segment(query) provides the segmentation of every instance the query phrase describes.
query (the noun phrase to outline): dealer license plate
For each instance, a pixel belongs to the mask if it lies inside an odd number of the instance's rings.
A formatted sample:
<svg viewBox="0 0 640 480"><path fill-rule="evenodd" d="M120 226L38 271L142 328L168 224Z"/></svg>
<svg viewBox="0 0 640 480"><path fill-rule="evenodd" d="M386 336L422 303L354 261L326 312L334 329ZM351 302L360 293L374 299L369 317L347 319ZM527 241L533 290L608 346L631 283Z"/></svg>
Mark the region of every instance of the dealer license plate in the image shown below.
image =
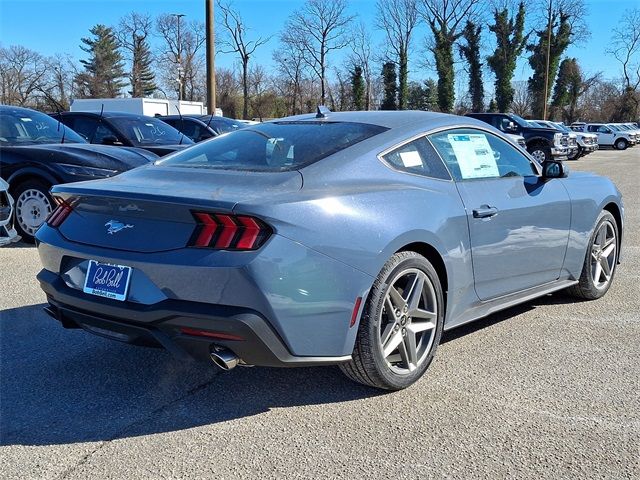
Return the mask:
<svg viewBox="0 0 640 480"><path fill-rule="evenodd" d="M131 267L101 263L90 259L83 290L86 293L116 300L122 301L126 300L132 268Z"/></svg>

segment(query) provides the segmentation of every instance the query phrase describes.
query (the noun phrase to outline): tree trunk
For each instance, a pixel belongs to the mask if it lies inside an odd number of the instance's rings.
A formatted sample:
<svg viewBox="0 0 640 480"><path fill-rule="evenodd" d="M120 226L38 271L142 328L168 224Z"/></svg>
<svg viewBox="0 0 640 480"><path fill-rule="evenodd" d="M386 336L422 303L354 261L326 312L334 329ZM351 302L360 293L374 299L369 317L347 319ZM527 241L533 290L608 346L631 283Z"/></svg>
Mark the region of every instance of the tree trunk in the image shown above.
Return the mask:
<svg viewBox="0 0 640 480"><path fill-rule="evenodd" d="M243 119L248 120L248 58L243 58L243 115Z"/></svg>
<svg viewBox="0 0 640 480"><path fill-rule="evenodd" d="M408 85L408 58L406 47L400 47L399 64L399 82L398 105L398 110L405 110L407 107Z"/></svg>

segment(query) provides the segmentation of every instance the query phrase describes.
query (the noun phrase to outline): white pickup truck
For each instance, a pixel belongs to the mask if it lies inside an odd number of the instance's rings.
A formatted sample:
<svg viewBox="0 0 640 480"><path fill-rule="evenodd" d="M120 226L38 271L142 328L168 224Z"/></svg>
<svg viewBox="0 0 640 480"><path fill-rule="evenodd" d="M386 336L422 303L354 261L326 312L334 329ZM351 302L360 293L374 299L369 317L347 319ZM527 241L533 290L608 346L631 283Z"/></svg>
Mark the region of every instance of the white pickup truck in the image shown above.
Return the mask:
<svg viewBox="0 0 640 480"><path fill-rule="evenodd" d="M580 131L597 134L599 147L606 146L610 146L620 150L624 150L627 148L636 144L638 139L635 133L625 130L620 127L613 124L595 123L581 124L583 123L574 123L571 128L575 131Z"/></svg>

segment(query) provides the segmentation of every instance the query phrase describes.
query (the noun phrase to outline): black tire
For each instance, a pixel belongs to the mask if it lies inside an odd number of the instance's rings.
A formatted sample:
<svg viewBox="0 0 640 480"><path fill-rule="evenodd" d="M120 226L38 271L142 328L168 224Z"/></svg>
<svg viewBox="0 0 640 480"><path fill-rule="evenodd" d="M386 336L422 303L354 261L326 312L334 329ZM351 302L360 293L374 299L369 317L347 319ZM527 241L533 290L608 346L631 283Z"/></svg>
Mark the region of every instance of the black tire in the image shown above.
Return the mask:
<svg viewBox="0 0 640 480"><path fill-rule="evenodd" d="M552 160L551 148L543 144L537 143L539 144L535 144L528 149L529 153L541 164L546 161Z"/></svg>
<svg viewBox="0 0 640 480"><path fill-rule="evenodd" d="M20 206L19 204L20 198L26 191L38 191L48 203L50 209L49 212L41 211L42 224L50 212L55 208L55 204L49 193L50 185L41 180L34 179L22 182L12 189L11 194L13 196L15 204L15 228L21 236L24 241L28 243L34 243L35 241L33 229L23 225L25 219L21 216L25 213L19 210Z"/></svg>
<svg viewBox="0 0 640 480"><path fill-rule="evenodd" d="M624 139L619 139L615 141L614 147L618 150L625 150L628 146L628 142Z"/></svg>
<svg viewBox="0 0 640 480"><path fill-rule="evenodd" d="M612 283L615 274L619 249L619 236L617 223L614 216L609 212L603 209L598 218L587 248L579 283L567 289L567 293L578 298L589 300L594 300L600 298L606 294ZM598 234L605 223L609 223L612 227L615 234L615 247L613 263L609 279L604 286L598 287L594 281L592 269L592 253Z"/></svg>
<svg viewBox="0 0 640 480"><path fill-rule="evenodd" d="M342 372L353 381L373 387L388 390L398 390L406 388L418 380L427 369L433 358L442 334L444 319L444 297L438 276L434 268L427 259L415 252L406 251L394 254L384 266L374 283L365 305L359 327L351 362L340 365ZM380 327L386 295L390 288L389 282L408 269L423 271L433 288L436 310L435 328L431 332L430 343L424 353L421 361L413 371L403 374L395 372L385 358L380 341Z"/></svg>
<svg viewBox="0 0 640 480"><path fill-rule="evenodd" d="M569 160L576 160L580 158L583 154L583 148L580 146L578 146L576 153L572 156L568 157Z"/></svg>

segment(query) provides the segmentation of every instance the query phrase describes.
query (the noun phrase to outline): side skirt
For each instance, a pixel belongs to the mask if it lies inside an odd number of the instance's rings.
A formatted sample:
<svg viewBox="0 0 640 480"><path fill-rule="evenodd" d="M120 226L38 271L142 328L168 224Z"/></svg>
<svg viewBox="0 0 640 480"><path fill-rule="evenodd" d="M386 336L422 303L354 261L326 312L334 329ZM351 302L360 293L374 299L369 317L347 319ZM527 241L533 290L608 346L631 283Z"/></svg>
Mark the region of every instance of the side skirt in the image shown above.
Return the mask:
<svg viewBox="0 0 640 480"><path fill-rule="evenodd" d="M445 324L444 330L446 331L482 318L494 313L529 301L547 294L567 288L578 283L578 280L562 280L556 282L550 283L484 302L480 302L470 309L462 316L449 324Z"/></svg>

